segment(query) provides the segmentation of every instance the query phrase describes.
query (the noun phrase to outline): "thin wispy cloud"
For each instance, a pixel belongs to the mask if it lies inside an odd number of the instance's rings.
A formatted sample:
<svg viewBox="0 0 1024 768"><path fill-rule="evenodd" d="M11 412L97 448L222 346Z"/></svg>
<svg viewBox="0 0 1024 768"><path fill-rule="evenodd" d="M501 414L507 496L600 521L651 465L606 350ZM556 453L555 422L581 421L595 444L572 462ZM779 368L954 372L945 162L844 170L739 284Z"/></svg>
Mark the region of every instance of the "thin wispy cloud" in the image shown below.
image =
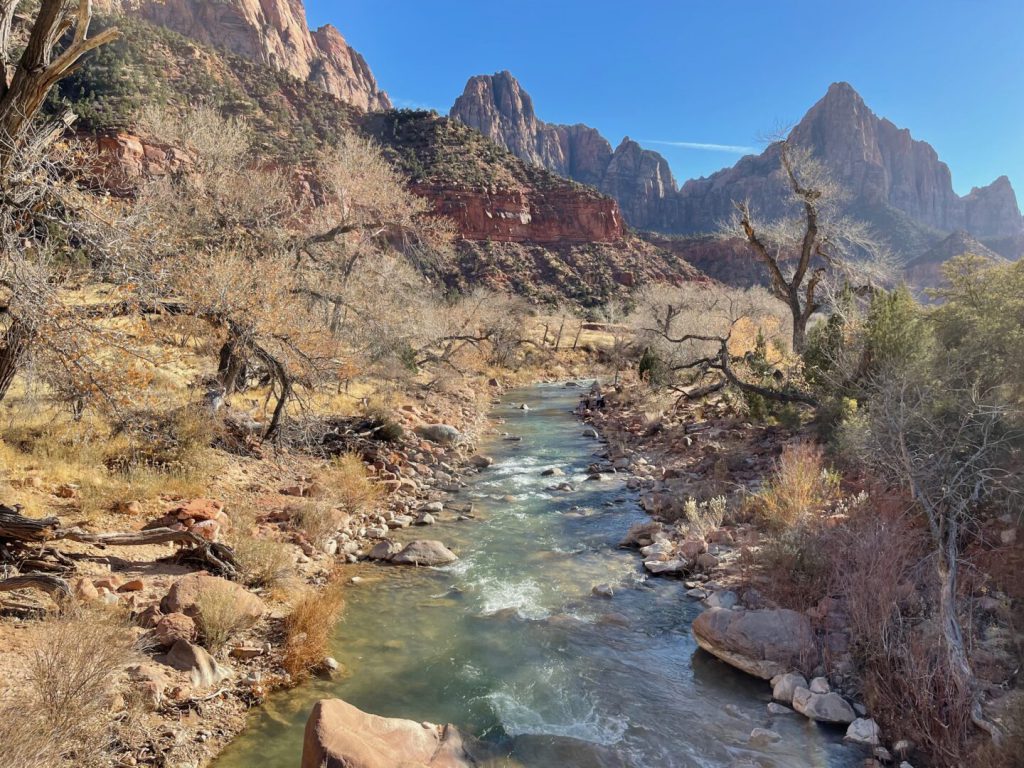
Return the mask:
<svg viewBox="0 0 1024 768"><path fill-rule="evenodd" d="M682 141L654 140L647 140L645 143L689 149L737 154L752 154L758 151L756 147L739 145Z"/></svg>

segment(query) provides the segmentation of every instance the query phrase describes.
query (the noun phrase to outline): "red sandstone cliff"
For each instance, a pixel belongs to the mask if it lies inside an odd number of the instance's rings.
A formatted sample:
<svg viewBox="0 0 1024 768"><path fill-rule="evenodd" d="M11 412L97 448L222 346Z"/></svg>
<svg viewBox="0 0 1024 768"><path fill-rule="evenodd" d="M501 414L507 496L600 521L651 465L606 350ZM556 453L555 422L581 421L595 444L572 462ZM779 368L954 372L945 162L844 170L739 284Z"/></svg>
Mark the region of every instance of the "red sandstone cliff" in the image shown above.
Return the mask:
<svg viewBox="0 0 1024 768"><path fill-rule="evenodd" d="M338 30L329 25L314 31L310 30L302 0L101 0L97 7L110 11L139 14L150 22L166 27L202 43L218 47L286 72L297 78L314 82L329 93L365 111L387 109L392 107L387 95L379 89L373 75L362 56L349 46Z"/></svg>

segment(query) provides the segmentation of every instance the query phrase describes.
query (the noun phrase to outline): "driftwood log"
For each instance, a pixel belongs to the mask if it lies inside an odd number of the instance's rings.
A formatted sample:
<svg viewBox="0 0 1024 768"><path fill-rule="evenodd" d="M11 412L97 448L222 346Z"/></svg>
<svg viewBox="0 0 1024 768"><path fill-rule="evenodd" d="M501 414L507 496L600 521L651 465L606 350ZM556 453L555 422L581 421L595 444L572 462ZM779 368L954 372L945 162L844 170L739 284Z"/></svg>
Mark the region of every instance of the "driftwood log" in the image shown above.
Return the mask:
<svg viewBox="0 0 1024 768"><path fill-rule="evenodd" d="M190 531L163 528L134 532L91 533L75 527L63 528L55 517L37 519L23 516L19 505L9 506L0 504L0 549L4 550L7 562L16 562L21 569L28 568L33 571L0 580L0 592L31 588L42 590L59 602L71 594L67 582L58 576L37 571L57 570L41 559L49 553L66 571L69 561L49 544L64 540L100 546L140 546L174 543L183 547L170 558L173 562L195 564L227 578L236 578L238 565L231 548L225 545L208 541ZM11 556L11 547L25 555L20 558Z"/></svg>

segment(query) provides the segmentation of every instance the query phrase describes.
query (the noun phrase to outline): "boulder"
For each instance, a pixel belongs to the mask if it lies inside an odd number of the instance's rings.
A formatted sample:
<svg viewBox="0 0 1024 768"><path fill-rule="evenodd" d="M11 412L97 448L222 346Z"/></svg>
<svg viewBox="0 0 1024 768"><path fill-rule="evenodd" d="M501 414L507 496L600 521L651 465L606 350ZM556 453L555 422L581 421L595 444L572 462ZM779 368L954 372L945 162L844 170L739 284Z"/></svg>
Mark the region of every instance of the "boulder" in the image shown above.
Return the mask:
<svg viewBox="0 0 1024 768"><path fill-rule="evenodd" d="M793 706L796 711L817 722L848 725L854 722L857 718L852 706L838 694L833 692L827 693L815 693L805 688L797 688L793 695Z"/></svg>
<svg viewBox="0 0 1024 768"><path fill-rule="evenodd" d="M481 455L474 455L469 460L470 464L476 468L483 469L490 467L494 464L494 460L492 457Z"/></svg>
<svg viewBox="0 0 1024 768"><path fill-rule="evenodd" d="M663 527L660 522L642 522L632 525L624 538L619 545L623 547L643 547L651 545L655 539L655 535L663 531Z"/></svg>
<svg viewBox="0 0 1024 768"><path fill-rule="evenodd" d="M450 725L441 726L394 718L386 718L366 713L337 698L318 701L314 706L305 729L301 768L454 768L470 768L487 761L490 748Z"/></svg>
<svg viewBox="0 0 1024 768"><path fill-rule="evenodd" d="M164 659L167 665L190 674L192 684L194 688L204 688L212 686L231 676L231 670L218 664L214 658L203 648L184 640L177 640Z"/></svg>
<svg viewBox="0 0 1024 768"><path fill-rule="evenodd" d="M266 608L260 599L240 585L204 572L196 572L179 579L171 588L160 604L164 614L182 613L195 618L198 614L196 603L201 593L207 589L221 589L231 593L241 612L247 617L255 621L263 615Z"/></svg>
<svg viewBox="0 0 1024 768"><path fill-rule="evenodd" d="M402 551L404 547L402 544L388 540L382 540L376 543L368 554L369 559L376 560L390 561L395 555Z"/></svg>
<svg viewBox="0 0 1024 768"><path fill-rule="evenodd" d="M171 647L181 640L188 642L194 641L198 633L195 621L190 617L181 613L171 613L160 618L154 628L154 640L162 647Z"/></svg>
<svg viewBox="0 0 1024 768"><path fill-rule="evenodd" d="M697 617L692 626L694 637L701 648L722 660L752 675L768 680L791 670L815 666L818 656L810 621L804 614L784 609L776 610L738 611L721 608L710 608Z"/></svg>
<svg viewBox="0 0 1024 768"><path fill-rule="evenodd" d="M805 686L813 693L823 694L831 692L831 688L827 679L823 677L814 677L811 681L809 686Z"/></svg>
<svg viewBox="0 0 1024 768"><path fill-rule="evenodd" d="M424 439L436 444L444 446L451 446L456 444L461 438L461 434L455 427L444 424L432 424L430 425L422 425L416 428L415 433Z"/></svg>
<svg viewBox="0 0 1024 768"><path fill-rule="evenodd" d="M736 593L730 590L721 590L713 593L706 598L706 605L710 608L720 608L731 609L735 607L738 602L738 597Z"/></svg>
<svg viewBox="0 0 1024 768"><path fill-rule="evenodd" d="M409 543L398 553L392 557L391 562L397 564L435 566L447 564L455 561L459 558L441 542L434 540L418 540Z"/></svg>
<svg viewBox="0 0 1024 768"><path fill-rule="evenodd" d="M872 719L862 718L858 718L851 723L845 735L845 740L855 743L876 747L880 746L880 729L876 722Z"/></svg>
<svg viewBox="0 0 1024 768"><path fill-rule="evenodd" d="M676 575L685 573L688 564L685 560L675 559L666 561L658 560L648 560L644 562L644 566L647 571L654 575Z"/></svg>
<svg viewBox="0 0 1024 768"><path fill-rule="evenodd" d="M772 678L773 691L772 694L775 700L788 704L792 703L793 695L797 688L808 688L808 684L806 678L802 675L798 673L788 673Z"/></svg>

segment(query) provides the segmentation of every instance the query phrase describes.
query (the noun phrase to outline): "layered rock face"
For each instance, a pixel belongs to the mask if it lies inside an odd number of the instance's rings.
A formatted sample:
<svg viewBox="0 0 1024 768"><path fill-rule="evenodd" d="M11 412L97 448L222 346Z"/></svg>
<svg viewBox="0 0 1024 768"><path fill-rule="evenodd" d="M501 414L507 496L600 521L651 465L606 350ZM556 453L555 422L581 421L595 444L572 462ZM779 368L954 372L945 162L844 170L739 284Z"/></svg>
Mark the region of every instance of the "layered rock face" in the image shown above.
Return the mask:
<svg viewBox="0 0 1024 768"><path fill-rule="evenodd" d="M601 190L618 201L627 222L634 227L678 234L708 233L733 212L735 201L748 200L764 217L784 214L785 187L779 173L778 148L770 145L761 155L743 157L737 164L705 178L689 180L679 189L664 158L626 138L614 151L598 132L584 126L549 125L537 119L531 98L508 72L472 78L450 115L475 128L522 159ZM1006 176L961 198L953 190L950 171L929 144L914 139L909 132L874 114L849 84L836 82L793 130L790 139L818 155L851 196L850 206L853 211L896 211L923 229L947 232L963 228L977 237L1010 238L1020 234L1024 225L1015 194Z"/></svg>
<svg viewBox="0 0 1024 768"><path fill-rule="evenodd" d="M532 99L508 71L490 75L472 77L450 111L450 116L477 130L524 161L596 188L616 199L630 225L641 228L662 228L667 216L663 203L676 193L676 183L667 162L658 153L643 149L628 137L613 151L610 143L596 130L584 125L561 125L544 123L536 117Z"/></svg>
<svg viewBox="0 0 1024 768"><path fill-rule="evenodd" d="M621 240L625 232L616 202L609 198L581 194L569 185L551 190L521 189L479 190L436 185L415 185L414 191L430 199L436 211L455 220L461 236L468 240L549 244L564 243L609 243Z"/></svg>
<svg viewBox="0 0 1024 768"><path fill-rule="evenodd" d="M297 78L314 82L331 94L363 110L372 111L391 108L389 97L378 87L373 75L362 56L350 47L338 30L329 25L312 32L309 28L302 0L123 0L106 0L98 5L106 10L135 13L153 23L166 27L202 43L225 49L244 57L289 73Z"/></svg>

